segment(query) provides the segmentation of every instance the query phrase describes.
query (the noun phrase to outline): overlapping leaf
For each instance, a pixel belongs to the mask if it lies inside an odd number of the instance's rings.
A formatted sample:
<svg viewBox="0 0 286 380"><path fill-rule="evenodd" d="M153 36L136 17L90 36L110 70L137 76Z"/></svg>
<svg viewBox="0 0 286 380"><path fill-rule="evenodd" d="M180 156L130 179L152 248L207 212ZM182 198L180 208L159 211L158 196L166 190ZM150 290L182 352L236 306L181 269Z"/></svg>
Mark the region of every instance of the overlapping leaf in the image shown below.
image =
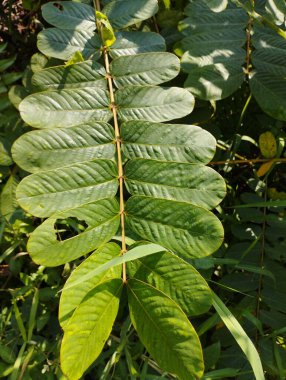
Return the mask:
<svg viewBox="0 0 286 380"><path fill-rule="evenodd" d="M166 162L142 159L133 159L128 162L125 169L126 183L128 191L132 194L137 195L143 195L158 198L163 198L181 201L204 207L207 209L211 209L217 205L225 196L225 191L224 180L217 172L210 168L202 165L194 165L186 163L170 162Z"/></svg>
<svg viewBox="0 0 286 380"><path fill-rule="evenodd" d="M107 91L103 89L90 87L85 89L81 88L67 89L56 91L48 91L34 94L26 97L20 105L21 116L26 123L36 128L44 128L67 127L74 126L79 124L88 122L92 120L107 121L111 119L112 115L109 105L109 95Z"/></svg>
<svg viewBox="0 0 286 380"><path fill-rule="evenodd" d="M141 281L132 278L128 283L128 296L131 320L140 338L147 349L161 367L170 372L175 374L182 380L194 380L201 377L203 373L203 358L199 339L189 320L176 303L162 292L151 286Z"/></svg>
<svg viewBox="0 0 286 380"><path fill-rule="evenodd" d="M207 163L213 158L216 148L216 141L212 135L199 127L185 124L164 124L142 121L132 121L121 124L121 132L123 143L122 148L125 155L130 159L137 158L143 158L164 161L168 161L194 163Z"/></svg>
<svg viewBox="0 0 286 380"><path fill-rule="evenodd" d="M56 212L69 209L101 199L115 196L118 188L117 173L117 168L114 161L101 159L82 163L78 163L70 166L34 174L22 180L21 184L18 186L16 195L19 203L25 210L34 215L40 217L46 217L50 216Z"/></svg>
<svg viewBox="0 0 286 380"><path fill-rule="evenodd" d="M203 277L189 264L175 255L169 252L161 252L154 255L148 256L132 262L128 263L128 269L130 276L147 283L160 290L176 302L183 310L188 315L197 315L206 312L210 307L212 303L212 298L210 290Z"/></svg>
<svg viewBox="0 0 286 380"><path fill-rule="evenodd" d="M120 296L123 284L122 279L111 279L100 284L88 293L82 301L74 313L69 323L66 327L64 336L61 347L61 366L64 373L71 379L76 380L80 379L87 368L91 365L101 352L107 339L109 336L118 311Z"/></svg>
<svg viewBox="0 0 286 380"><path fill-rule="evenodd" d="M88 273L93 269L104 264L114 258L120 256L120 250L119 246L113 243L109 243L104 245L92 254L79 266L72 273L66 283L61 296L59 310L59 321L64 329L68 326L76 309L78 308L85 297L89 292L101 283L113 278L120 278L121 274L121 267L117 266L104 271L98 275L94 276L87 281L83 282L76 289L64 289L70 286Z"/></svg>

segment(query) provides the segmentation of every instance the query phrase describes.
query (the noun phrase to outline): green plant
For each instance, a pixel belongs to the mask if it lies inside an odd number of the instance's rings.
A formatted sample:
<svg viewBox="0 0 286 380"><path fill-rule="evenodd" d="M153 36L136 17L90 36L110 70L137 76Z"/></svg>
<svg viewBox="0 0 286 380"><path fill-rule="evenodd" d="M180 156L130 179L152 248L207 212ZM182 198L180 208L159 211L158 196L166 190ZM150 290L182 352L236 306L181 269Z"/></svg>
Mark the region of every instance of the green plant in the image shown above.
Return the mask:
<svg viewBox="0 0 286 380"><path fill-rule="evenodd" d="M286 52L286 43L285 22L284 15L286 11L285 3L280 1L251 1L247 2L231 1L198 2L190 0L185 12L188 17L180 22L180 29L184 37L181 42L177 45L176 52L182 56L182 68L188 75L184 85L196 96L201 99L214 101L228 97L240 88L245 81L249 84L251 94L265 113L280 120L286 120L285 107L285 68L283 62Z"/></svg>
<svg viewBox="0 0 286 380"><path fill-rule="evenodd" d="M225 195L224 180L213 170L205 166L215 153L215 140L209 133L196 126L181 124L162 124L167 121L185 116L193 110L194 98L186 89L157 86L174 78L179 73L179 60L170 53L158 52L164 50L164 40L153 32L116 31L114 43L112 26L120 30L150 17L157 11L157 1L137 1L129 4L125 1L108 3L97 21L98 34L94 33L95 25L94 9L86 4L67 2L51 2L43 7L43 17L56 28L46 29L39 34L39 49L46 55L69 61L66 65L48 68L35 73L31 81L37 92L24 99L20 105L21 116L27 124L40 129L23 135L13 146L13 159L25 170L34 174L23 179L17 189L17 200L27 212L41 218L48 218L32 233L28 243L28 250L35 263L47 266L56 266L84 256L97 248L71 275L62 292L59 317L64 333L61 349L61 364L64 373L71 379L79 379L100 353L109 336L118 311L120 295L123 288L127 290L131 321L144 345L161 367L183 379L200 378L204 367L200 341L187 316L200 314L208 310L212 303L211 293L204 279L187 261L192 258L200 258L210 254L218 248L222 242L223 232L220 222L209 210L216 206ZM121 248L114 242L121 239ZM95 60L102 59L104 66Z"/></svg>

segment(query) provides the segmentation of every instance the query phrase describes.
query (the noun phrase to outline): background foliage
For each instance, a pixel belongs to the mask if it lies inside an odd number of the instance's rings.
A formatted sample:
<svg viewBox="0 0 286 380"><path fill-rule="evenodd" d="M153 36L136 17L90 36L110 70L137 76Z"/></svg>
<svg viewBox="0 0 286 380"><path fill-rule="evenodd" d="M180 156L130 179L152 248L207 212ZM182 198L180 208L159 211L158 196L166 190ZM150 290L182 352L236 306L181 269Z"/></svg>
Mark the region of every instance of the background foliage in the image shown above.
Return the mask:
<svg viewBox="0 0 286 380"><path fill-rule="evenodd" d="M156 16L136 25L131 29L159 32L166 40L169 51L174 51L182 57L182 72L174 81L174 85L189 87L197 98L194 111L183 122L199 125L214 135L218 141L216 156L210 165L221 173L227 184L227 195L222 204L216 208L216 213L223 223L226 237L223 246L211 257L193 260L192 264L198 269L242 325L257 347L268 379L284 379L286 375L285 328L286 324L285 293L285 212L286 190L285 155L285 117L283 113L285 98L285 69L282 62L285 54L285 14L284 1L258 1L254 9L252 2L202 1L198 2L178 1L160 1L160 8ZM63 379L59 366L59 348L62 332L57 321L58 293L71 272L81 260L55 268L36 266L26 254L26 239L41 222L40 218L33 217L20 209L15 200L15 186L27 174L13 162L10 151L13 142L28 129L21 120L17 109L20 102L31 90L31 73L56 64L56 59L48 59L37 52L35 38L37 32L47 25L40 14L40 7L45 2L28 0L22 2L2 1L1 22L0 95L1 232L1 257L0 376L12 379ZM170 374L162 372L156 363L150 359L127 317L126 309L122 305L116 324L103 352L85 376L86 379L138 379L174 378ZM207 313L191 319L199 335L204 349L206 372L204 379L253 379L253 372L241 350L220 319L214 308ZM71 222L63 225L64 233L71 234L82 227ZM212 35L213 39L210 44L209 36L213 23L220 25ZM222 81L224 64L231 75ZM185 37L190 28L196 29L191 38ZM237 25L230 22L233 11ZM261 84L267 83L266 87L261 90ZM223 10L228 2L230 9ZM198 83L198 77L206 80ZM225 51L218 51L222 45Z"/></svg>

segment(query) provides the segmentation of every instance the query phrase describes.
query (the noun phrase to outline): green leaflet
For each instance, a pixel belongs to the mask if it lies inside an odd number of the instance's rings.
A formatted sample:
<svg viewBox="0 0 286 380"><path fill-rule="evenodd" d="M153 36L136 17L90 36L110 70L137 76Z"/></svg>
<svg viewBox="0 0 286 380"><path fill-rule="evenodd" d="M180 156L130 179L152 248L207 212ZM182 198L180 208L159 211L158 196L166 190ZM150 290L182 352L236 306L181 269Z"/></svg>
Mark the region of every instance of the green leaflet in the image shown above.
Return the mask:
<svg viewBox="0 0 286 380"><path fill-rule="evenodd" d="M115 1L111 1L103 8L103 13L106 14L113 27L117 29L125 28L131 25L136 23L147 19L153 16L158 10L158 4L156 0L132 0L132 3L128 0L119 0Z"/></svg>
<svg viewBox="0 0 286 380"><path fill-rule="evenodd" d="M76 30L80 30L93 31L96 26L95 21L95 17L94 8L86 4L70 1L58 1L54 2L50 2L42 6L42 15L45 20L50 24L61 29Z"/></svg>
<svg viewBox="0 0 286 380"><path fill-rule="evenodd" d="M194 380L202 376L204 367L201 347L199 339L196 333L188 319L177 304L163 293L151 286L141 281L134 279L130 279L127 284L128 288L128 297L131 320L142 342L151 355L161 367L168 371L177 375L180 380Z"/></svg>
<svg viewBox="0 0 286 380"><path fill-rule="evenodd" d="M66 89L59 91L51 91L43 92L31 95L25 98L20 105L20 110L21 116L26 123L36 128L45 128L68 127L88 122L92 120L103 121L108 121L112 116L109 106L109 99L108 92L100 88L87 88L85 89Z"/></svg>
<svg viewBox="0 0 286 380"><path fill-rule="evenodd" d="M123 283L121 279L111 279L100 284L92 290L88 292L74 313L69 323L66 327L61 347L61 365L63 372L69 379L76 380L80 379L87 368L91 365L101 352L107 339L109 336L118 311L120 296L122 289Z"/></svg>
<svg viewBox="0 0 286 380"><path fill-rule="evenodd" d="M89 30L65 30L57 28L49 28L42 31L38 34L38 40L37 45L39 50L45 55L67 61L67 60L71 59L76 52L80 52L85 59L92 58L97 60L100 56L100 51L101 41L97 34Z"/></svg>
<svg viewBox="0 0 286 380"><path fill-rule="evenodd" d="M1 195L0 201L1 207L1 215L5 217L6 220L9 220L18 206L15 196L17 186L19 182L19 180L12 174L9 178L2 190Z"/></svg>
<svg viewBox="0 0 286 380"><path fill-rule="evenodd" d="M40 265L51 266L57 266L75 259L92 251L104 243L109 241L116 232L119 225L119 205L115 199L104 199L69 210L56 213L48 219L43 222L31 235L27 248L33 260ZM80 221L84 221L88 226L85 231L77 235L64 240L57 240L57 230L54 224L59 220L63 220L69 218L75 218Z"/></svg>
<svg viewBox="0 0 286 380"><path fill-rule="evenodd" d="M144 196L133 196L126 202L126 218L127 222L134 232L143 238L159 244L185 258L197 258L204 257L211 254L220 246L223 239L223 229L219 220L210 212L202 208L183 202L178 202L162 199L156 199Z"/></svg>
<svg viewBox="0 0 286 380"><path fill-rule="evenodd" d="M131 55L147 52L165 51L166 47L164 38L158 34L153 32L132 32L125 31L121 32L115 33L116 39L115 43L110 47L110 55L113 59L120 56Z"/></svg>
<svg viewBox="0 0 286 380"><path fill-rule="evenodd" d="M121 133L123 141L123 152L129 158L141 158L152 159L162 161L186 162L193 163L207 163L213 158L216 148L216 141L212 135L199 127L190 125L180 124L164 124L142 121L132 121L121 124Z"/></svg>
<svg viewBox="0 0 286 380"><path fill-rule="evenodd" d="M82 62L66 66L58 66L42 70L34 74L32 79L32 83L39 91L52 90L59 90L71 88L82 88L93 87L106 89L106 81L105 77L106 73L104 67L97 62L89 60L89 61Z"/></svg>
<svg viewBox="0 0 286 380"><path fill-rule="evenodd" d="M100 247L74 270L64 286L61 296L59 308L59 321L63 329L66 329L75 311L80 305L82 301L89 292L101 283L113 278L121 278L121 267L118 266L108 269L101 273L92 277L87 281L83 282L75 288L71 289L67 289L65 288L71 286L76 282L92 270L108 262L114 258L120 256L120 248L117 244L109 243Z"/></svg>
<svg viewBox="0 0 286 380"><path fill-rule="evenodd" d="M94 160L65 167L33 174L23 179L17 189L16 196L19 203L23 209L36 216L41 217L47 217L58 211L66 210L101 199L115 196L118 188L117 173L116 162L109 160Z"/></svg>
<svg viewBox="0 0 286 380"><path fill-rule="evenodd" d="M115 157L114 130L111 125L103 122L92 122L87 124L81 124L77 126L68 128L63 128L47 129L29 132L21 136L14 144L12 149L12 153L14 161L25 170L33 173L68 166L72 164L103 158L106 159L111 159Z"/></svg>
<svg viewBox="0 0 286 380"><path fill-rule="evenodd" d="M129 161L125 167L125 174L126 178L125 182L128 190L132 195L141 195L159 198L164 198L172 200L182 201L203 207L207 209L211 209L217 205L225 196L225 183L222 177L214 170L208 167L201 165L197 165L185 163L169 162L164 162L142 159L134 159Z"/></svg>
<svg viewBox="0 0 286 380"><path fill-rule="evenodd" d="M115 95L115 100L118 105L118 114L121 120L125 121L141 119L156 121L167 121L185 116L191 112L194 106L194 97L186 90L174 87L168 88L164 88L153 86L130 86L118 90Z"/></svg>
<svg viewBox="0 0 286 380"><path fill-rule="evenodd" d="M210 290L204 278L189 264L175 255L169 252L159 252L153 255L129 262L127 267L130 276L142 281L148 283L162 292L167 295L178 304L187 315L198 315L208 311L212 303L212 298Z"/></svg>
<svg viewBox="0 0 286 380"><path fill-rule="evenodd" d="M154 53L146 53L128 56L122 56L113 60L111 64L111 73L115 84L118 88L130 85L157 85L169 81L178 75L180 70L180 63L178 58L173 54L162 52L158 52Z"/></svg>

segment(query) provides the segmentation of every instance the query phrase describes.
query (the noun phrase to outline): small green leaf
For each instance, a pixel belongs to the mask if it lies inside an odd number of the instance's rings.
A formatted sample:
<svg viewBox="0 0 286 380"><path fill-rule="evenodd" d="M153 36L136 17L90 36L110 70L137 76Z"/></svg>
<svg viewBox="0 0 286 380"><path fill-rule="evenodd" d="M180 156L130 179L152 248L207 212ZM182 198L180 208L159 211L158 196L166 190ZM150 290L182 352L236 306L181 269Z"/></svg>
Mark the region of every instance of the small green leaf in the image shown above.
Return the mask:
<svg viewBox="0 0 286 380"><path fill-rule="evenodd" d="M275 136L273 135L271 131L269 131L262 133L259 137L259 147L262 155L266 158L272 158L276 156L277 150L277 145Z"/></svg>
<svg viewBox="0 0 286 380"><path fill-rule="evenodd" d="M84 60L84 59L81 53L82 52L76 51L72 57L66 62L65 63L65 67L67 67L77 63L85 61Z"/></svg>
<svg viewBox="0 0 286 380"><path fill-rule="evenodd" d="M96 16L97 20L100 24L101 25L101 29L100 30L103 43L104 46L109 47L113 45L116 40L116 39L112 26L109 21L106 15L98 11L96 11Z"/></svg>
<svg viewBox="0 0 286 380"><path fill-rule="evenodd" d="M135 279L130 279L127 284L128 290L128 298L131 320L141 340L148 351L163 370L176 374L180 380L195 380L202 376L204 367L203 360L202 351L199 339L193 327L186 316L177 304L162 292L143 282Z"/></svg>

